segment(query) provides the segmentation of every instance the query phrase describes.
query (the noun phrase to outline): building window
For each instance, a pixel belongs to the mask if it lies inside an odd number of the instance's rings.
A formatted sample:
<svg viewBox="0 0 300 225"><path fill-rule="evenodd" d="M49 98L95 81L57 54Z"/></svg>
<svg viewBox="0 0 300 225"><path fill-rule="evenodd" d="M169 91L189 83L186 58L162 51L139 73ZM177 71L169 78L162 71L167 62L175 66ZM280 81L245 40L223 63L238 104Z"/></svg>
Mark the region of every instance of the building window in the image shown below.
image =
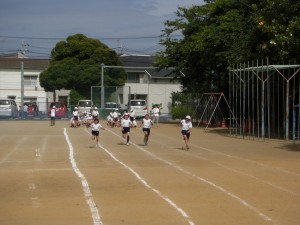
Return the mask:
<svg viewBox="0 0 300 225"><path fill-rule="evenodd" d="M39 77L32 75L25 75L24 78L24 86L31 87L36 87L37 85L37 78Z"/></svg>
<svg viewBox="0 0 300 225"><path fill-rule="evenodd" d="M127 74L127 82L130 83L139 83L140 82L139 79L139 73L135 73L134 71L134 73L130 72Z"/></svg>

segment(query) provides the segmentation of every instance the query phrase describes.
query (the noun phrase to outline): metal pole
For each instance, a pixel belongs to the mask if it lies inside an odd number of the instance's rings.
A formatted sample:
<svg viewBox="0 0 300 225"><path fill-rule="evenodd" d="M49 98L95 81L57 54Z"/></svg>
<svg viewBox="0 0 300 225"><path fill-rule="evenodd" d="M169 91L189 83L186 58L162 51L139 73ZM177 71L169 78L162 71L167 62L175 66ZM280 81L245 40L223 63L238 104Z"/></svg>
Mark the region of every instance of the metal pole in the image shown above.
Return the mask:
<svg viewBox="0 0 300 225"><path fill-rule="evenodd" d="M285 112L286 122L285 126L286 130L285 128L286 134L286 140L289 140L289 80L287 80L286 87L286 114Z"/></svg>
<svg viewBox="0 0 300 225"><path fill-rule="evenodd" d="M101 109L104 109L104 63L101 63Z"/></svg>
<svg viewBox="0 0 300 225"><path fill-rule="evenodd" d="M20 107L21 111L21 115L22 119L24 117L23 112L24 95L24 62L21 62L21 101L20 105L21 103Z"/></svg>
<svg viewBox="0 0 300 225"><path fill-rule="evenodd" d="M261 110L262 122L261 120L262 126L262 138L264 141L265 137L265 107L264 109L265 105L265 88L264 73L263 69L264 63L262 59L262 66L261 64L262 70L262 83L261 100Z"/></svg>
<svg viewBox="0 0 300 225"><path fill-rule="evenodd" d="M249 122L250 121L246 120L246 115L244 114L246 114L245 110L246 104L246 85L245 81L246 83L245 75L246 71L245 73L245 63L244 61L243 68L243 94L242 111L243 115L242 120L243 118L243 128L242 135L243 133L243 138L245 138L246 124L244 124L248 122L248 127L247 127L249 130Z"/></svg>
<svg viewBox="0 0 300 225"><path fill-rule="evenodd" d="M149 91L150 87L150 81L152 77L150 73L146 70L145 71L146 75L148 76L147 81L148 79L148 89L147 98L147 102L148 112L150 112L150 95L149 97L150 93Z"/></svg>

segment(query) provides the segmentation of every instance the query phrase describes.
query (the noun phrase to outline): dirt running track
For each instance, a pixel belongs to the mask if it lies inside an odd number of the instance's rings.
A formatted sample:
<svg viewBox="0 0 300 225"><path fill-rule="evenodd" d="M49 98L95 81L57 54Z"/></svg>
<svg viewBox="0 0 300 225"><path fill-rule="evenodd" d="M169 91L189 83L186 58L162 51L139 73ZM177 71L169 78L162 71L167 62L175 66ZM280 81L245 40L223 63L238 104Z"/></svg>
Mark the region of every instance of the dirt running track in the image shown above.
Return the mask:
<svg viewBox="0 0 300 225"><path fill-rule="evenodd" d="M192 132L189 151L182 150L183 143L179 128L172 124L161 124L158 129L152 129L148 146L143 145L143 135L140 128L131 131L131 144L126 146L120 135L120 128L108 128L100 133L102 147L96 148L91 140L90 131L83 127L70 129L68 121L57 121L56 126L51 127L49 121L0 121L0 225L156 225L300 225L300 146L284 141L252 141L229 137L195 128Z"/></svg>

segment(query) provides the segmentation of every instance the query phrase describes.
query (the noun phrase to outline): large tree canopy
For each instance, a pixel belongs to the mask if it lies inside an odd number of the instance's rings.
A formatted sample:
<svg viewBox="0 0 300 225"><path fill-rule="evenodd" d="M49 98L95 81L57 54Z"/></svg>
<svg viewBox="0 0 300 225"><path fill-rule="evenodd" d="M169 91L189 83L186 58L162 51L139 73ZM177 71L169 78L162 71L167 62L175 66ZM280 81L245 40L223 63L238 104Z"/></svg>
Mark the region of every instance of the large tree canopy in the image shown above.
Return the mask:
<svg viewBox="0 0 300 225"><path fill-rule="evenodd" d="M174 21L166 21L161 42L165 47L164 51L158 54L156 65L162 68L169 67L173 67L177 69L177 74L181 74L180 78L185 90L196 92L208 92L215 91L220 92L226 90L228 85L227 79L229 66L235 63L239 63L268 57L271 61L279 63L293 59L299 59L300 41L300 19L299 15L300 5L298 0L206 0L206 4L201 6L194 6L190 8L178 8L177 17Z"/></svg>
<svg viewBox="0 0 300 225"><path fill-rule="evenodd" d="M77 34L70 36L64 41L58 42L51 53L51 60L49 68L41 73L40 78L40 85L47 91L53 91L63 89L68 89L77 91L81 95L89 99L90 97L91 86L100 86L101 82L101 63L112 66L122 66L122 62L118 58L117 53L98 40L88 38L82 34ZM106 69L104 76L104 85L109 86L123 86L125 82L125 71L122 69Z"/></svg>

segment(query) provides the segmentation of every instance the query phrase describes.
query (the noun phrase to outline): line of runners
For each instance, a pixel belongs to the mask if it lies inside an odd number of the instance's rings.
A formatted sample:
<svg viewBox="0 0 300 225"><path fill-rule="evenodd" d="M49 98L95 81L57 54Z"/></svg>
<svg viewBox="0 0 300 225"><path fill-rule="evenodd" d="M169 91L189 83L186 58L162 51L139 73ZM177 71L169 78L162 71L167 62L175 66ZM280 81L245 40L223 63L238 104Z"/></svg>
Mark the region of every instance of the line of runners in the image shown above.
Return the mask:
<svg viewBox="0 0 300 225"><path fill-rule="evenodd" d="M117 123L113 123L113 126L108 119L107 126L114 127L121 127L122 136L126 141L126 145L129 145L130 139L130 129L137 126L137 123L134 123L135 119L135 118L130 117L130 115L126 112L122 115L119 126ZM191 118L188 114L184 119L180 121L179 126L181 126L181 133L187 150L189 149L189 145L188 144L190 137L190 133L192 129L192 125ZM86 123L86 127L92 129L92 140L96 140L96 147L100 147L99 138L100 129L105 130L105 129L99 122L99 121L98 117L94 117L92 123ZM151 128L154 124L152 120L151 120L149 115L148 112L142 120L141 119L140 127L143 127L142 130L144 134L144 139L143 141L145 146L148 144Z"/></svg>

